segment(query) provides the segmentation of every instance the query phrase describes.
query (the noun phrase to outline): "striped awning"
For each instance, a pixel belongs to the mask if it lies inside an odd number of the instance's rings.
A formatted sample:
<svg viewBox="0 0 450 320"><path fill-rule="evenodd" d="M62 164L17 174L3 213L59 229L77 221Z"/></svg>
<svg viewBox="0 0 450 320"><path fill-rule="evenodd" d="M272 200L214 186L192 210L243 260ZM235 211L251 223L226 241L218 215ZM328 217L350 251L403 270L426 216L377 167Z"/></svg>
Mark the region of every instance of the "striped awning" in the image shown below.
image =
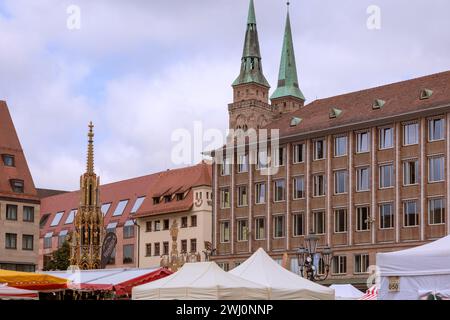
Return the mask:
<svg viewBox="0 0 450 320"><path fill-rule="evenodd" d="M362 297L358 300L377 300L379 290L375 285L371 287L371 288L367 290L363 297Z"/></svg>

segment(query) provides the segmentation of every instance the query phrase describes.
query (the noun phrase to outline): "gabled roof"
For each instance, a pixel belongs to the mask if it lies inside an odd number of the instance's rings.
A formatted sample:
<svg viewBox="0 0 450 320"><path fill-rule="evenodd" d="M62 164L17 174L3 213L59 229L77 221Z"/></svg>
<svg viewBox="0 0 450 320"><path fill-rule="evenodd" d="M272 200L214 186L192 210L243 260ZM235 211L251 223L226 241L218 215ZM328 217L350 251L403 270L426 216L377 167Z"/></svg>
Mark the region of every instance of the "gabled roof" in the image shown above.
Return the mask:
<svg viewBox="0 0 450 320"><path fill-rule="evenodd" d="M38 201L37 194L33 180L22 148L14 125L6 103L5 101L0 101L0 197L6 197L36 201ZM24 180L24 194L13 193L10 181L12 179ZM15 166L11 167L5 166L2 159L2 154L13 155Z"/></svg>

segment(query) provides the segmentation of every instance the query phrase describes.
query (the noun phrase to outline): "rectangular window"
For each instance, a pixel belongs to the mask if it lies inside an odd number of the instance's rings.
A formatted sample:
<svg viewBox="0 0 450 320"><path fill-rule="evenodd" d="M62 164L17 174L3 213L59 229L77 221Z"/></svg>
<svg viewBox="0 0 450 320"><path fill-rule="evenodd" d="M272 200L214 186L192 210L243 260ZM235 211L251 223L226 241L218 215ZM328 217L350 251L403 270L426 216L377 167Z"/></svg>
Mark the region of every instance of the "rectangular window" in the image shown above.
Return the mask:
<svg viewBox="0 0 450 320"><path fill-rule="evenodd" d="M238 186L237 190L238 192L238 207L244 207L248 206L248 197L247 186Z"/></svg>
<svg viewBox="0 0 450 320"><path fill-rule="evenodd" d="M417 201L415 200L412 200L404 202L404 225L405 227L409 227L418 226L419 224L419 215L417 205Z"/></svg>
<svg viewBox="0 0 450 320"><path fill-rule="evenodd" d="M303 163L305 158L305 144L296 144L298 145L294 145L293 152L293 162L294 164Z"/></svg>
<svg viewBox="0 0 450 320"><path fill-rule="evenodd" d="M294 237L303 236L304 234L304 214L300 213L301 214L293 214L293 235Z"/></svg>
<svg viewBox="0 0 450 320"><path fill-rule="evenodd" d="M282 180L278 180L274 181L274 201L277 202L284 201L285 199L286 188L285 184L285 180L284 179Z"/></svg>
<svg viewBox="0 0 450 320"><path fill-rule="evenodd" d="M150 257L152 254L152 246L149 242L147 245L146 243L146 257Z"/></svg>
<svg viewBox="0 0 450 320"><path fill-rule="evenodd" d="M444 168L444 157L442 156L439 156L435 157L430 157L429 160L429 182L439 182L444 180L445 169Z"/></svg>
<svg viewBox="0 0 450 320"><path fill-rule="evenodd" d="M220 222L220 242L223 243L229 243L230 241L230 222L228 221L224 221Z"/></svg>
<svg viewBox="0 0 450 320"><path fill-rule="evenodd" d="M346 156L347 154L347 136L337 136L339 137L335 137L334 156L337 157Z"/></svg>
<svg viewBox="0 0 450 320"><path fill-rule="evenodd" d="M238 169L238 173L241 173L248 172L248 166L249 164L248 159L248 155L246 154L242 154L244 155L239 155Z"/></svg>
<svg viewBox="0 0 450 320"><path fill-rule="evenodd" d="M302 175L301 177L297 177L293 178L293 199L295 200L302 199L305 197L305 193L304 178Z"/></svg>
<svg viewBox="0 0 450 320"><path fill-rule="evenodd" d="M146 224L146 232L151 232L152 230L152 221L147 221Z"/></svg>
<svg viewBox="0 0 450 320"><path fill-rule="evenodd" d="M370 230L370 208L368 207L358 207L357 210L357 231L366 231Z"/></svg>
<svg viewBox="0 0 450 320"><path fill-rule="evenodd" d="M368 131L367 132L363 132L357 133L357 139L356 152L359 153L365 153L370 151L370 135Z"/></svg>
<svg viewBox="0 0 450 320"><path fill-rule="evenodd" d="M408 160L403 163L403 182L405 186L418 184L419 182L419 169L418 160Z"/></svg>
<svg viewBox="0 0 450 320"><path fill-rule="evenodd" d="M387 128L384 128L380 129L379 134L379 141L380 145L379 147L381 150L393 148L393 128L389 128L391 127Z"/></svg>
<svg viewBox="0 0 450 320"><path fill-rule="evenodd" d="M141 196L143 197L138 197L135 202L130 212L132 214L137 212L141 206L144 200L145 200L145 196Z"/></svg>
<svg viewBox="0 0 450 320"><path fill-rule="evenodd" d="M5 166L14 167L15 165L14 156L12 155L3 154L2 157L3 162Z"/></svg>
<svg viewBox="0 0 450 320"><path fill-rule="evenodd" d="M128 203L128 200L121 200L118 204L113 214L113 216L119 216L123 214L124 210Z"/></svg>
<svg viewBox="0 0 450 320"><path fill-rule="evenodd" d="M433 199L429 200L428 213L429 211L429 224L432 225L445 224L445 203L443 198L435 198L437 199Z"/></svg>
<svg viewBox="0 0 450 320"><path fill-rule="evenodd" d="M111 232L112 233L116 233L116 228L118 223L116 222L113 222L109 223L106 227L106 231L107 233Z"/></svg>
<svg viewBox="0 0 450 320"><path fill-rule="evenodd" d="M192 253L196 253L197 251L197 240L195 239L191 239L190 242L190 252Z"/></svg>
<svg viewBox="0 0 450 320"><path fill-rule="evenodd" d="M407 124L403 126L403 131L404 137L403 141L405 146L418 144L419 140L419 124L417 123L410 123L412 124Z"/></svg>
<svg viewBox="0 0 450 320"><path fill-rule="evenodd" d="M65 241L67 237L68 231L69 230L61 230L63 231L59 232L58 237L58 248L61 248Z"/></svg>
<svg viewBox="0 0 450 320"><path fill-rule="evenodd" d="M163 230L169 230L170 226L170 220L168 219L164 219L163 222ZM183 222L183 217L182 220Z"/></svg>
<svg viewBox="0 0 450 320"><path fill-rule="evenodd" d="M181 228L187 228L188 226L188 217L181 217Z"/></svg>
<svg viewBox="0 0 450 320"><path fill-rule="evenodd" d="M274 216L273 219L273 224L274 222L273 229L273 234L274 238L283 238L285 235L285 229L284 225L285 223L285 219L284 215L280 215L278 216Z"/></svg>
<svg viewBox="0 0 450 320"><path fill-rule="evenodd" d="M285 147L279 147L279 148L275 150L274 158L275 160L274 166L277 167L284 166L285 164L286 151Z"/></svg>
<svg viewBox="0 0 450 320"><path fill-rule="evenodd" d="M222 188L220 192L220 199L221 209L225 209L230 208L230 189L228 188Z"/></svg>
<svg viewBox="0 0 450 320"><path fill-rule="evenodd" d="M23 221L28 222L34 222L34 207L26 206L24 206L23 209Z"/></svg>
<svg viewBox="0 0 450 320"><path fill-rule="evenodd" d="M5 236L5 248L8 249L17 249L17 234L10 233L6 233Z"/></svg>
<svg viewBox="0 0 450 320"><path fill-rule="evenodd" d="M256 195L255 196L255 203L258 204L264 204L266 200L266 184L264 183L256 183L255 186Z"/></svg>
<svg viewBox="0 0 450 320"><path fill-rule="evenodd" d="M164 243L163 241L163 255L169 255L169 242L165 241Z"/></svg>
<svg viewBox="0 0 450 320"><path fill-rule="evenodd" d="M363 167L365 168L359 168L355 171L357 171L357 191L369 191L369 168L367 167Z"/></svg>
<svg viewBox="0 0 450 320"><path fill-rule="evenodd" d="M380 188L386 188L393 187L394 185L394 167L391 163L390 165L382 165L379 167L380 173L380 179L379 184L380 182Z"/></svg>
<svg viewBox="0 0 450 320"><path fill-rule="evenodd" d="M154 231L160 231L161 229L161 224L160 220L156 220L155 222L154 220Z"/></svg>
<svg viewBox="0 0 450 320"><path fill-rule="evenodd" d="M315 140L314 143L314 159L312 160L320 160L325 159L325 140L323 139L319 139L321 140Z"/></svg>
<svg viewBox="0 0 450 320"><path fill-rule="evenodd" d="M226 272L230 271L229 270L229 263L221 262L223 263L217 263L219 267L225 271Z"/></svg>
<svg viewBox="0 0 450 320"><path fill-rule="evenodd" d="M123 248L123 262L124 264L133 263L134 257L134 245L130 244L132 245L124 245Z"/></svg>
<svg viewBox="0 0 450 320"><path fill-rule="evenodd" d="M101 209L102 214L103 212L103 216L106 216L107 212L108 213L110 206L111 208L111 203L104 203L106 204L102 204Z"/></svg>
<svg viewBox="0 0 450 320"><path fill-rule="evenodd" d="M340 170L335 172L335 194L342 194L347 193L348 189L347 185L348 177L348 171L346 170Z"/></svg>
<svg viewBox="0 0 450 320"><path fill-rule="evenodd" d="M154 246L154 256L160 256L160 243L155 243Z"/></svg>
<svg viewBox="0 0 450 320"><path fill-rule="evenodd" d="M266 169L268 166L268 161L267 150L263 151L259 151L257 155L257 170L264 169Z"/></svg>
<svg viewBox="0 0 450 320"><path fill-rule="evenodd" d="M343 233L347 232L347 209L336 209L334 212L334 217L335 225L334 229L335 233Z"/></svg>
<svg viewBox="0 0 450 320"><path fill-rule="evenodd" d="M64 211L60 212L56 213L56 214L53 220L52 221L50 226L53 227L58 226L64 214Z"/></svg>
<svg viewBox="0 0 450 320"><path fill-rule="evenodd" d="M191 216L191 227L197 227L197 217L198 216L195 215Z"/></svg>
<svg viewBox="0 0 450 320"><path fill-rule="evenodd" d="M431 119L428 121L429 131L429 141L436 141L443 140L445 136L445 123L444 119L440 118L441 119Z"/></svg>
<svg viewBox="0 0 450 320"><path fill-rule="evenodd" d="M12 205L8 204L6 207L6 218L7 220L11 220L16 221L17 219L17 214L18 206L16 205Z"/></svg>
<svg viewBox="0 0 450 320"><path fill-rule="evenodd" d="M332 269L333 274L346 274L347 272L347 257L345 256L336 256L333 258L333 262Z"/></svg>
<svg viewBox="0 0 450 320"><path fill-rule="evenodd" d="M188 252L187 241L188 240L181 240L181 253L186 253Z"/></svg>
<svg viewBox="0 0 450 320"><path fill-rule="evenodd" d="M355 255L355 259L354 270L355 273L367 273L367 272L369 265L369 255L367 254L358 254L360 255Z"/></svg>
<svg viewBox="0 0 450 320"><path fill-rule="evenodd" d="M379 216L380 225L380 229L390 229L394 227L394 215L393 206L390 202L385 204L381 204L379 207L379 211L380 217Z"/></svg>
<svg viewBox="0 0 450 320"><path fill-rule="evenodd" d="M255 240L261 240L265 239L265 218L261 217L255 219Z"/></svg>
<svg viewBox="0 0 450 320"><path fill-rule="evenodd" d="M325 234L325 213L322 211L312 212L313 222L313 228L312 233L322 235L320 234Z"/></svg>
<svg viewBox="0 0 450 320"><path fill-rule="evenodd" d="M221 175L223 176L227 176L231 174L231 166L230 162L231 162L229 158L225 157L224 156L223 163L221 166Z"/></svg>
<svg viewBox="0 0 450 320"><path fill-rule="evenodd" d="M240 241L247 241L248 239L248 220L238 220L237 223L237 240Z"/></svg>
<svg viewBox="0 0 450 320"><path fill-rule="evenodd" d="M323 175L316 175L313 177L314 191L314 197L326 196L325 195L325 176Z"/></svg>
<svg viewBox="0 0 450 320"><path fill-rule="evenodd" d="M25 235L25 233L22 237L22 248L23 250L32 251L34 248L34 236L32 235Z"/></svg>
<svg viewBox="0 0 450 320"><path fill-rule="evenodd" d="M10 181L13 192L18 193L24 193L24 181L22 180L13 179L11 180Z"/></svg>
<svg viewBox="0 0 450 320"><path fill-rule="evenodd" d="M49 232L45 234L44 239L44 249L47 249L52 248L52 242L53 232Z"/></svg>
<svg viewBox="0 0 450 320"><path fill-rule="evenodd" d="M124 225L123 230L123 238L126 239L133 238L134 236L134 226L135 226L133 221L132 220L128 220Z"/></svg>

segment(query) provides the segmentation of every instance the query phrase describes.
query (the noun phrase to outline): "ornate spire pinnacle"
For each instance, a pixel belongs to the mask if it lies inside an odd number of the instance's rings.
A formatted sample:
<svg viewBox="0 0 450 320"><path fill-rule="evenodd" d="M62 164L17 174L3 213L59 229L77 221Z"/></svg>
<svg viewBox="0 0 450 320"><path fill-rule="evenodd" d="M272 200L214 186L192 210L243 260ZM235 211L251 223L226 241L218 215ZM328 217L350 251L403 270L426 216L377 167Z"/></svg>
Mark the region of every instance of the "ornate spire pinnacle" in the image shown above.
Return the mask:
<svg viewBox="0 0 450 320"><path fill-rule="evenodd" d="M275 99L280 98L287 97L291 96L300 99L304 101L305 98L299 87L295 56L290 20L289 9L290 2L287 2L287 14L284 38L281 59L279 73L278 85L277 88L271 97L271 99Z"/></svg>
<svg viewBox="0 0 450 320"><path fill-rule="evenodd" d="M261 61L261 57L256 22L256 18L254 4L253 0L250 0L246 34L241 64L241 69L240 74L233 84L233 86L249 83L256 83L265 86L269 88L270 86L263 73Z"/></svg>
<svg viewBox="0 0 450 320"><path fill-rule="evenodd" d="M92 120L89 125L88 142L87 161L87 173L90 174L94 173L94 154L93 139L94 135L93 130L94 126L92 122Z"/></svg>

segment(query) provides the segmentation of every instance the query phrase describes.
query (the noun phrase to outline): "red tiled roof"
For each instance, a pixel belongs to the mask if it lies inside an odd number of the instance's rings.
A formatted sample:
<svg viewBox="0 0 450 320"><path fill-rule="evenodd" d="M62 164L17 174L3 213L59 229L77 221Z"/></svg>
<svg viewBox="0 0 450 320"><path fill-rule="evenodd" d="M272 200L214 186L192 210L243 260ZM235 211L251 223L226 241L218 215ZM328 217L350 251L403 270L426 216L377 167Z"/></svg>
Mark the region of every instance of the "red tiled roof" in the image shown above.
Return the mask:
<svg viewBox="0 0 450 320"><path fill-rule="evenodd" d="M13 122L7 106L6 102L0 100L0 196L37 201L38 199L37 194L33 180ZM10 179L24 180L24 193L22 194L14 193L11 188ZM2 154L14 155L15 166L11 167L5 166L1 158Z"/></svg>
<svg viewBox="0 0 450 320"><path fill-rule="evenodd" d="M365 122L379 120L404 114L423 111L437 107L450 105L450 71L440 73L360 91L314 101L297 111L284 115L279 119L272 122L265 128L270 129L280 129L280 137L308 133ZM431 98L424 100L420 100L420 92L425 89L429 89L433 91ZM372 106L376 99L385 100L385 105L379 110L373 110ZM332 108L340 109L342 113L335 119L330 119L329 115ZM292 128L290 124L293 117L301 118L303 122Z"/></svg>

